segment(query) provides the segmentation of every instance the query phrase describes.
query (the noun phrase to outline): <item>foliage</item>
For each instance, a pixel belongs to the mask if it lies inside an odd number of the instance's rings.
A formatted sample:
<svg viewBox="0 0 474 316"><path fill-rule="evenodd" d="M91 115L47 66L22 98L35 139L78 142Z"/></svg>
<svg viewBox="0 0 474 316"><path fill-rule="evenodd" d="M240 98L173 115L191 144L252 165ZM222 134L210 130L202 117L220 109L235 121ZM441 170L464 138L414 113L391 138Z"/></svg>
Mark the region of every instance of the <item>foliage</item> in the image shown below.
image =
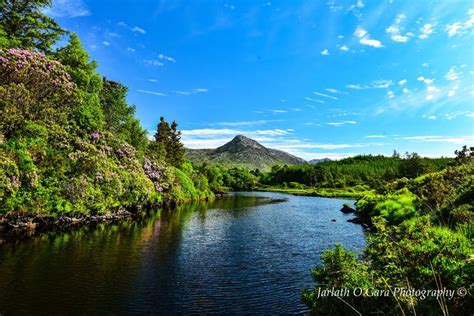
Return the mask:
<svg viewBox="0 0 474 316"><path fill-rule="evenodd" d="M350 312L347 305L339 303L337 298L331 297L318 298L316 292L329 287L346 287L351 290L362 287L372 291L388 291L388 295L378 296L344 297L345 301L359 312L389 314L414 313L426 315L443 314L468 314L472 298L455 295L452 299L438 300L434 296L425 297L395 295L394 288L441 290L443 288L454 290L464 286L471 294L474 289L474 270L472 237L474 194L474 167L468 159L465 164L422 176L414 179L400 179L389 184L379 193L368 193L356 202L358 216L372 221L373 227L368 237L368 243L359 261L338 246L333 250L327 251L322 257L323 263L312 271L317 284L315 289L304 291L303 300L315 314L329 311L333 314L344 314Z"/></svg>
<svg viewBox="0 0 474 316"><path fill-rule="evenodd" d="M48 38L52 40L53 36L34 24L44 5L49 5L49 1L0 1L2 13L7 7L14 16L11 20L2 20L0 24L0 47L13 45L19 48L0 49L0 215L26 213L55 215L68 213L77 214L103 213L124 208L131 210L159 202L164 198L177 200L170 202L180 202L213 197L205 175L185 164L181 170L168 166L164 158L149 155L146 133L134 116L135 108L126 103L127 88L119 83L102 78L96 71L97 64L90 60L77 35L72 33L66 46L47 56L35 50L52 52ZM17 18L26 19L18 22L20 28L34 27L36 32L45 32L43 41L38 42L33 33L12 33L9 23ZM180 133L175 122L170 130L176 157L181 153Z"/></svg>
<svg viewBox="0 0 474 316"><path fill-rule="evenodd" d="M66 33L59 25L56 21L44 14L42 10L52 5L51 0L2 0L0 3L0 44L5 48L9 47L14 48L20 47L31 50L37 49L43 52L51 52L51 47L62 35Z"/></svg>

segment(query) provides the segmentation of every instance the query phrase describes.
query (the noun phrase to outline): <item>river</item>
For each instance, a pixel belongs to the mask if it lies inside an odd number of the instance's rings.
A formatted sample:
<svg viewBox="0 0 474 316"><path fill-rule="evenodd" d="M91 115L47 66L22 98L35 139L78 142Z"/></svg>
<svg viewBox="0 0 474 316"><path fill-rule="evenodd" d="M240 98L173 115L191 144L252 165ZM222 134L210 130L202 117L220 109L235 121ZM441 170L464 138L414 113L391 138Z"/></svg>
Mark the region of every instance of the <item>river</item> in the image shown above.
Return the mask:
<svg viewBox="0 0 474 316"><path fill-rule="evenodd" d="M320 262L320 255L337 242L359 254L365 243L363 227L345 221L353 215L342 214L339 210L343 203L353 203L349 200L294 196L278 193L252 192L235 194L209 203L198 203L182 206L174 210L161 210L139 221L126 221L115 224L82 229L67 233L45 235L34 240L0 245L0 315L25 314L156 314L164 315L187 314L298 314L308 312L301 302L301 289L313 286L310 269Z"/></svg>

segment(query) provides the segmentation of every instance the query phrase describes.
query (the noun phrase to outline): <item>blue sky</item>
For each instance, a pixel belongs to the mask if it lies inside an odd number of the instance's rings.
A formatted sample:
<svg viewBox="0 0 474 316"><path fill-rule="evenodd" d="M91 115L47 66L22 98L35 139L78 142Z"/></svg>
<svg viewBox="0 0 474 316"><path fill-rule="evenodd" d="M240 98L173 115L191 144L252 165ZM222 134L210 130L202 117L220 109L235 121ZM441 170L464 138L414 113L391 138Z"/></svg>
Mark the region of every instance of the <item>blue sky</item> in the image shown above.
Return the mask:
<svg viewBox="0 0 474 316"><path fill-rule="evenodd" d="M464 144L474 145L474 8L472 1L370 1L366 0L282 1L167 1L57 0L48 14L58 19L62 26L79 34L91 56L100 64L99 71L108 78L122 82L129 87L129 102L137 106L137 115L143 126L152 133L160 116L177 121L183 132L183 141L189 148L213 148L223 144L238 134L249 136L270 147L284 150L307 159L330 157L334 159L360 154L391 154L394 149L400 152L417 152L425 156L449 156Z"/></svg>

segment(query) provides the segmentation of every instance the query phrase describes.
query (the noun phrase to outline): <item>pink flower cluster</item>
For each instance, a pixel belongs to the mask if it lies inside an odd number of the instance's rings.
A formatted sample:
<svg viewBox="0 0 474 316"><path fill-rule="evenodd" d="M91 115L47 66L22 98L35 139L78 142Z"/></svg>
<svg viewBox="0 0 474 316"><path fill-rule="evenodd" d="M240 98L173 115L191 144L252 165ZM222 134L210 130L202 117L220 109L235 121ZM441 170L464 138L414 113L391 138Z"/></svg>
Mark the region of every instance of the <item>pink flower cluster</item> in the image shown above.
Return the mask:
<svg viewBox="0 0 474 316"><path fill-rule="evenodd" d="M99 132L95 132L90 135L93 140L99 140L101 138L101 134Z"/></svg>
<svg viewBox="0 0 474 316"><path fill-rule="evenodd" d="M143 170L147 176L154 184L156 191L161 192L166 190L170 187L167 183L163 182L164 180L164 176L165 168L153 162L146 158L145 157L142 167Z"/></svg>
<svg viewBox="0 0 474 316"><path fill-rule="evenodd" d="M26 50L14 49L10 49L6 50L0 49L0 84L11 84L9 83L23 84L31 91L36 98L41 99L57 93L68 95L74 90L74 84L69 73L67 73L65 66L57 61L51 60L42 54L38 52Z"/></svg>
<svg viewBox="0 0 474 316"><path fill-rule="evenodd" d="M9 180L6 186L7 190L10 191L14 188L17 188L21 186L21 182L19 178L14 175L10 178L7 177L7 180Z"/></svg>

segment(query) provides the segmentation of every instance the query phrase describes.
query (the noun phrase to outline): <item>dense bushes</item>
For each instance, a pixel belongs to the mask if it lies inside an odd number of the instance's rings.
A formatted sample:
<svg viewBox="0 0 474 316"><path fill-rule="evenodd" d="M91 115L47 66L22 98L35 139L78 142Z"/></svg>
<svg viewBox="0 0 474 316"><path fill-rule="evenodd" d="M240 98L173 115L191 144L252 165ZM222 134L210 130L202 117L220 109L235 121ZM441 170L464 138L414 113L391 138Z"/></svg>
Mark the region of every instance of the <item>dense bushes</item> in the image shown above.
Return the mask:
<svg viewBox="0 0 474 316"><path fill-rule="evenodd" d="M367 194L356 202L358 215L372 222L373 226L372 231L368 236L368 243L359 261L355 260L354 256L338 246L322 255L323 264L313 270L313 276L317 285L315 289L304 291L303 300L315 314L322 312L342 315L350 312L351 308L336 297L317 297L318 291L333 287L337 288L346 287L353 293L354 289L363 288L372 293L377 290L388 291L387 295L356 297L352 294L342 298L361 313L378 313L387 314L416 313L425 315L446 314L450 312L456 314L467 314L473 300L468 293L466 298L455 293L452 298L439 300L434 297L406 296L395 293L395 289L440 290L444 289L455 290L464 287L471 293L474 289L474 270L472 238L472 231L474 206L474 167L469 160L466 165L458 166L410 180L402 179L389 184L380 192Z"/></svg>
<svg viewBox="0 0 474 316"><path fill-rule="evenodd" d="M213 198L205 175L185 164L182 170L169 166L164 160L152 155L146 156L147 143L146 134L134 116L135 108L126 103L127 88L120 84L103 78L95 70L98 64L90 61L77 36L72 34L68 45L47 56L35 51L20 49L0 49L0 215L8 213L50 214L81 213L85 214L112 211L122 208L132 209L168 199L174 202ZM174 141L173 148L181 148L175 122L172 126Z"/></svg>

